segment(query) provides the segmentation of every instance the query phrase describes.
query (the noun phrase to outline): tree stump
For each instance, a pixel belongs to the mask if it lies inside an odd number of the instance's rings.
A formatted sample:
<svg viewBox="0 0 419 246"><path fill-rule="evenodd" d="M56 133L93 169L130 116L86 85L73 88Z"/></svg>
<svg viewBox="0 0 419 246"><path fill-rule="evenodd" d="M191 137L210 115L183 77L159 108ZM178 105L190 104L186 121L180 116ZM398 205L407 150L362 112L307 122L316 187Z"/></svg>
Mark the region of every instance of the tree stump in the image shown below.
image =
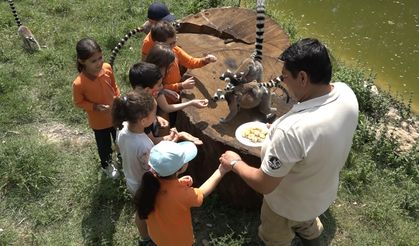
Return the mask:
<svg viewBox="0 0 419 246"><path fill-rule="evenodd" d="M241 8L229 7L203 10L200 13L182 18L178 35L178 45L191 55L195 57L201 57L206 54L214 54L218 59L217 63L212 63L202 68L187 71L187 75L195 77L196 85L194 89L185 91L182 95L183 100L189 100L195 98L205 98L209 100L209 108L201 109L189 107L178 113L176 126L179 130L186 131L201 139L205 143L198 147L198 155L189 165L188 172L194 179L195 186L200 185L212 174L219 164L218 157L227 150L232 150L238 152L246 163L258 168L261 162L260 157L260 148L244 146L235 139L235 131L238 126L246 122L264 119L263 115L255 109L241 110L231 123L219 123L220 117L224 117L229 113L227 101L212 102L211 99L217 89L225 88L225 82L220 80L219 76L228 69L233 71L240 65L241 61L249 57L254 50L256 15L255 11ZM289 44L288 37L280 27L271 19L267 17L265 23L265 32L263 52L264 81L267 81L281 74L282 64L277 58ZM232 173L226 175L218 186L216 190L222 199L235 207L254 208L260 205L262 196L251 189L236 175ZM290 109L292 103L285 103L285 98L280 89L274 89L273 107L278 109L277 116L284 114Z"/></svg>

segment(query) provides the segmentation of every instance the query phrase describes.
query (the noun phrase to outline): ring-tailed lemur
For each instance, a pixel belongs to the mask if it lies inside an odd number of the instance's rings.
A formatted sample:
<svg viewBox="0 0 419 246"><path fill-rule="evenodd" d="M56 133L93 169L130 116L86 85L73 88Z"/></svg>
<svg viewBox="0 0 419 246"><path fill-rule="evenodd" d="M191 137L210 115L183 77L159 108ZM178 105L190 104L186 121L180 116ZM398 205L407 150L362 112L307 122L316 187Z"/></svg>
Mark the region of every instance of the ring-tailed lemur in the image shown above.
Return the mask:
<svg viewBox="0 0 419 246"><path fill-rule="evenodd" d="M41 48L38 42L32 33L29 28L23 25L22 24L19 17L18 18L17 12L14 5L14 1L12 0L8 0L8 2L11 8L16 22L18 26L18 33L21 38L23 41L23 47L27 50L31 52L40 50Z"/></svg>
<svg viewBox="0 0 419 246"><path fill-rule="evenodd" d="M111 56L109 62L110 65L113 66L114 61L117 55L122 48L125 44L126 41L133 36L138 33L143 32L147 34L150 30L151 29L150 25L145 25L142 27L138 27L128 32L112 50L111 52ZM176 30L180 27L180 23L175 21L175 22L172 23L174 26Z"/></svg>
<svg viewBox="0 0 419 246"><path fill-rule="evenodd" d="M128 32L112 50L111 53L113 54L111 54L109 62L112 67L114 62L114 61L121 48L122 48L127 40L131 37L136 34L144 31L144 28L140 27L138 27Z"/></svg>
<svg viewBox="0 0 419 246"><path fill-rule="evenodd" d="M236 115L241 108L253 108L258 106L260 112L264 114L267 120L271 119L276 109L271 107L271 93L269 88L260 83L263 75L262 54L264 33L265 11L264 0L257 0L256 15L256 31L255 50L250 57L244 60L235 72L232 72L228 70L220 76L220 79L225 81L227 84L223 92L219 88L213 97L214 102L220 98L224 97L228 103L229 109L229 114L224 118L219 119L221 123L225 123L231 121Z"/></svg>
<svg viewBox="0 0 419 246"><path fill-rule="evenodd" d="M225 80L225 78L230 78L231 82L236 85L250 82L254 80L261 83L263 74L262 55L264 35L265 9L264 0L257 0L256 13L256 31L255 50L250 57L244 60L236 70L234 73L228 71L220 76L220 79Z"/></svg>
<svg viewBox="0 0 419 246"><path fill-rule="evenodd" d="M286 96L286 103L289 103L290 97L288 92L286 88L280 84L283 82L283 81L280 76L277 77L266 82L261 82L257 84L258 86L259 87L264 88L262 87L269 88L278 88L282 90ZM235 86L231 83L227 83L226 88L225 86L224 90L218 89L217 90L213 97L213 101L225 100L225 96L226 92L230 91L234 91L233 90Z"/></svg>

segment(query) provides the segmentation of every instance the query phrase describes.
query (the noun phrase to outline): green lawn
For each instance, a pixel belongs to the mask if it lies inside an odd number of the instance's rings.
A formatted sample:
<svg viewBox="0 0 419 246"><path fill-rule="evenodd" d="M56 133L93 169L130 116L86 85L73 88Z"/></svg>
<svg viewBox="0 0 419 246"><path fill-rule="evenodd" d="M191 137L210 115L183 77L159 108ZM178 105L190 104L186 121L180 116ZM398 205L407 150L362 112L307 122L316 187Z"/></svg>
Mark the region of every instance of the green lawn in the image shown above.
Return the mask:
<svg viewBox="0 0 419 246"><path fill-rule="evenodd" d="M123 180L111 181L101 173L92 132L88 127L84 113L72 105L71 84L77 74L75 63L75 43L83 37L89 36L97 40L108 59L111 50L124 34L144 22L147 8L152 1L59 0L39 1L20 0L14 3L23 24L29 26L43 48L41 52L30 54L23 50L17 32L17 27L7 1L0 1L0 143L0 245L135 245L138 238L133 219L133 207ZM369 89L375 79L361 68L347 67L337 59L334 79L348 82L356 93L360 102L361 115L351 154L341 175L341 184L337 200L321 218L326 226L323 241L331 245L419 245L419 178L417 146L406 152L400 152L395 137L375 134L379 125L385 123L399 126L403 120L409 122L417 120L410 110L386 93L374 97ZM213 193L201 208L193 210L197 245L201 245L204 239L215 245L262 245L257 237L258 210L231 209ZM128 91L127 68L140 58L140 46L143 34L131 39L118 56L115 69L117 81L123 91ZM195 0L175 1L165 1L176 16L181 17L211 6L236 4L240 1ZM295 41L299 35L293 26L294 19L283 12L268 12L271 16L279 22ZM391 106L397 108L402 118L392 121L383 117Z"/></svg>

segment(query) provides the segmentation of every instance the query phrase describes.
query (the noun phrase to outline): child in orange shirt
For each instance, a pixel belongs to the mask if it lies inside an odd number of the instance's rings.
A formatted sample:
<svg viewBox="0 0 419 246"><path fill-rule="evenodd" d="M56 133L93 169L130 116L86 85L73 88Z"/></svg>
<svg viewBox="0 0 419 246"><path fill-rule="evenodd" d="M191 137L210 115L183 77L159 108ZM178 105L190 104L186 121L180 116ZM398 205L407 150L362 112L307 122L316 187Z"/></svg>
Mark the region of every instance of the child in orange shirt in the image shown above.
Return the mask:
<svg viewBox="0 0 419 246"><path fill-rule="evenodd" d="M169 104L164 94L165 94L162 85L162 74L160 69L155 65L150 63L144 62L140 62L133 65L129 72L129 79L132 87L135 88L137 87L145 90L152 94L156 99L159 107L163 112L169 113L177 111L189 106L193 106L197 108L203 108L207 107L208 103L208 99L193 99L186 102L177 103L173 104Z"/></svg>
<svg viewBox="0 0 419 246"><path fill-rule="evenodd" d="M149 33L150 29L157 23L162 20L168 22L172 22L176 20L176 17L170 13L166 5L163 3L154 2L149 6L147 14L148 19L143 25L144 33Z"/></svg>
<svg viewBox="0 0 419 246"><path fill-rule="evenodd" d="M118 172L112 162L112 142L115 142L116 136L116 131L112 123L111 108L114 98L120 95L120 91L116 84L112 68L109 64L103 62L103 55L100 46L93 39L85 38L79 41L76 46L77 58L77 67L79 74L73 83L73 100L75 105L83 109L87 114L88 122L94 133L102 169L110 178L118 178Z"/></svg>
<svg viewBox="0 0 419 246"><path fill-rule="evenodd" d="M143 177L141 185L136 194L135 199L136 211L141 219L146 219L147 226L150 237L158 246L189 245L193 245L194 241L193 229L190 208L201 206L204 198L209 195L227 172L221 165L218 168L208 180L198 188L191 187L193 182L191 176L177 177L181 174L185 172L188 166L188 162L195 158L197 151L196 146L191 142L187 141L178 143L167 141L162 141L151 149L149 160L151 171L146 172Z"/></svg>
<svg viewBox="0 0 419 246"><path fill-rule="evenodd" d="M202 58L195 58L186 53L184 50L176 45L176 31L172 25L165 21L160 21L153 26L149 34L148 33L143 42L142 53L142 60L145 61L150 51L154 46L156 42L167 43L175 54L175 59L173 63L166 72L166 75L163 80L163 85L165 89L173 90L178 93L183 89L190 89L194 88L195 83L191 77L181 83L182 76L179 65L189 69L199 68L216 61L217 59L214 55L209 54Z"/></svg>

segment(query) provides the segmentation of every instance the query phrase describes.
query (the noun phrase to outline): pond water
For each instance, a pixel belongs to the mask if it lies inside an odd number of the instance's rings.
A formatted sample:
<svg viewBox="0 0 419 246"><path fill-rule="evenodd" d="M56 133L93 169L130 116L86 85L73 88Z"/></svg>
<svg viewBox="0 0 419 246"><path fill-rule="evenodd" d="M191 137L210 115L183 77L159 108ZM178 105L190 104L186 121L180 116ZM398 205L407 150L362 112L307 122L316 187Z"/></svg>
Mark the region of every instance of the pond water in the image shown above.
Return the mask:
<svg viewBox="0 0 419 246"><path fill-rule="evenodd" d="M363 66L371 70L372 74L376 75L376 85L383 89L388 90L394 95L401 95L406 102L412 97L413 103L412 107L415 112L419 114L419 5L417 0L349 0L266 0L267 8L287 11L293 16L297 23L297 27L300 37L314 37L319 39L330 47L337 58L343 59L346 63L359 62Z"/></svg>

